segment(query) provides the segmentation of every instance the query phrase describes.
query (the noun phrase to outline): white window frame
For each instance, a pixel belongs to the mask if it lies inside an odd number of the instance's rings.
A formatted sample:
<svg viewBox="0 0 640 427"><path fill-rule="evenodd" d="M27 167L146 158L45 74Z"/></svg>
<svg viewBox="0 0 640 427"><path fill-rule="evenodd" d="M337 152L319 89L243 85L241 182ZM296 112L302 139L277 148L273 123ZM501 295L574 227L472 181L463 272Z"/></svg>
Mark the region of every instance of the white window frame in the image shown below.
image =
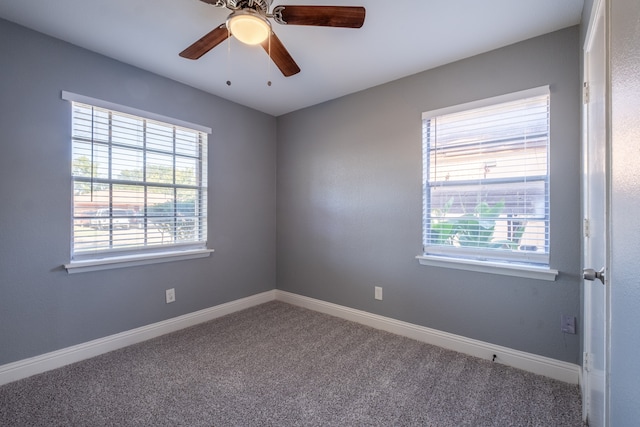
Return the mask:
<svg viewBox="0 0 640 427"><path fill-rule="evenodd" d="M429 162L426 146L426 136L423 135L423 236L423 254L416 256L421 265L433 266L529 278L554 281L559 271L549 268L549 252L541 253L517 253L506 251L496 254L495 251L451 246L435 245L429 245L427 235L430 222L429 217L429 176L424 162ZM541 96L550 96L549 86L543 86L535 88L467 103L426 112L422 114L423 121L439 116L530 98ZM547 162L546 184L545 188L546 194L545 198L549 201L549 181L550 173ZM549 248L549 214L547 210L546 224L546 247ZM547 147L547 159L550 159L550 142Z"/></svg>
<svg viewBox="0 0 640 427"><path fill-rule="evenodd" d="M72 205L71 210L71 257L70 262L64 265L68 273L75 273L158 263L165 262L208 257L214 250L207 248L206 235L206 225L204 229L204 238L198 241L182 245L176 244L164 246L146 247L137 247L127 250L112 251L108 250L78 254L74 254L73 244L74 238L74 229L73 222L74 214ZM157 114L66 91L62 91L61 98L67 101L84 104L116 112L130 115L200 132L204 134L204 139L201 143L205 146L204 161L206 165L206 148L208 136L212 132L211 128L204 126Z"/></svg>

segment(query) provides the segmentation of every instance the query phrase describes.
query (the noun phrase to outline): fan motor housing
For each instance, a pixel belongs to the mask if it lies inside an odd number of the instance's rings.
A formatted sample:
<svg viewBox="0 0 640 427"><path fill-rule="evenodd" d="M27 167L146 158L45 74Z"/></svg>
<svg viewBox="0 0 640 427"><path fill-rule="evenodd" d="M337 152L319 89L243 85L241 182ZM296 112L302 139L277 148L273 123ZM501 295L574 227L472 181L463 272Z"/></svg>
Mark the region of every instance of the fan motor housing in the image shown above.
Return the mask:
<svg viewBox="0 0 640 427"><path fill-rule="evenodd" d="M212 4L217 7L225 7L232 10L245 9L252 9L262 13L266 15L273 0L202 0L208 3Z"/></svg>

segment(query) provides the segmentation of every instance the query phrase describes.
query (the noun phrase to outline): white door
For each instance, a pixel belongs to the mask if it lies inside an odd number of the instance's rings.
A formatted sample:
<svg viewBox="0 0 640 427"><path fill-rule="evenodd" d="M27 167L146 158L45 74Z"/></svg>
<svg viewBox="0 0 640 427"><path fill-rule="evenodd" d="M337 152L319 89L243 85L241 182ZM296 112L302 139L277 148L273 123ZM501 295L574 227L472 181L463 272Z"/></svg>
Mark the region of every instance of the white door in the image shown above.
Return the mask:
<svg viewBox="0 0 640 427"><path fill-rule="evenodd" d="M584 284L584 342L583 391L584 415L591 427L607 426L608 399L607 380L608 367L608 289L607 285L608 243L609 167L608 108L608 65L606 0L596 0L594 5L585 43L585 87L583 157L583 209L585 229L583 250Z"/></svg>

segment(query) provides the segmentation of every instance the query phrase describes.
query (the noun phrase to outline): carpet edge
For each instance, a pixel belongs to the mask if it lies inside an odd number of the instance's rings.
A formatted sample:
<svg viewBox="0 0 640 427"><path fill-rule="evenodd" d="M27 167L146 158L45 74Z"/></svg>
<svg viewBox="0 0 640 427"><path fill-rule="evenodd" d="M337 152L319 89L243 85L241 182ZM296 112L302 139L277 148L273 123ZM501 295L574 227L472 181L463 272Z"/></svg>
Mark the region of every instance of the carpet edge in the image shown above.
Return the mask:
<svg viewBox="0 0 640 427"><path fill-rule="evenodd" d="M578 365L477 340L429 328L316 299L275 289L134 329L0 366L0 385L2 385L115 350L217 318L238 311L275 300L280 301L337 317L434 345L490 361L496 355L496 362L571 384L581 384L581 367Z"/></svg>
<svg viewBox="0 0 640 427"><path fill-rule="evenodd" d="M351 308L280 290L276 290L276 300L320 312L413 339L440 347L487 360L492 360L494 353L497 357L495 361L502 364L571 384L581 384L581 367L578 365L543 356L517 350L453 334Z"/></svg>
<svg viewBox="0 0 640 427"><path fill-rule="evenodd" d="M275 289L265 292L225 303L201 310L119 333L29 358L16 361L0 366L0 385L6 384L93 357L115 350L208 321L245 309L271 301L276 299Z"/></svg>

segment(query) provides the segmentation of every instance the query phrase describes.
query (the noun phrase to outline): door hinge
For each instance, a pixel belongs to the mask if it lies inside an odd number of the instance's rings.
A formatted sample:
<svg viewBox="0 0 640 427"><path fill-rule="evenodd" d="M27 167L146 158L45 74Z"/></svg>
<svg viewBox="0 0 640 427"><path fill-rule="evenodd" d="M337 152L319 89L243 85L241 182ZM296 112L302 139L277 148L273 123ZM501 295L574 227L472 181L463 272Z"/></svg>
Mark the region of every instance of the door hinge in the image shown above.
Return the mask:
<svg viewBox="0 0 640 427"><path fill-rule="evenodd" d="M589 366L590 360L589 353L587 352L583 352L583 364L582 364L584 372L590 372L591 370L590 364Z"/></svg>
<svg viewBox="0 0 640 427"><path fill-rule="evenodd" d="M588 218L584 218L583 221L583 231L584 237L589 238L590 236L590 225L589 220Z"/></svg>
<svg viewBox="0 0 640 427"><path fill-rule="evenodd" d="M590 92L589 83L587 82L583 82L583 104L588 104L590 99Z"/></svg>

